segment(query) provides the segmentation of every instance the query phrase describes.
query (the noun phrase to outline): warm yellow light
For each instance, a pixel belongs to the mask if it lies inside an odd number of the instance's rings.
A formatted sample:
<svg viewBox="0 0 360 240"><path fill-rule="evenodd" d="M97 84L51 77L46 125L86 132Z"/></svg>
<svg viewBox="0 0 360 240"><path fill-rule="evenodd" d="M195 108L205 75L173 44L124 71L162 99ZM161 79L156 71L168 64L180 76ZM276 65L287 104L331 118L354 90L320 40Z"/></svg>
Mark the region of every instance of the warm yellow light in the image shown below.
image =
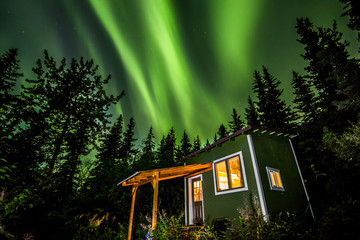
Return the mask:
<svg viewBox="0 0 360 240"><path fill-rule="evenodd" d="M199 181L194 181L193 184L194 200L195 202L200 201L202 201L202 193L201 180L197 180Z"/></svg>
<svg viewBox="0 0 360 240"><path fill-rule="evenodd" d="M230 172L230 176L231 186L232 188L243 187L244 185L242 181L241 176L240 165L239 158L238 156L228 160L228 164Z"/></svg>
<svg viewBox="0 0 360 240"><path fill-rule="evenodd" d="M275 172L277 181L277 186L281 188L283 187L280 177L280 176L279 172Z"/></svg>
<svg viewBox="0 0 360 240"><path fill-rule="evenodd" d="M270 171L270 173L272 184L273 186L277 186L274 173L273 171Z"/></svg>
<svg viewBox="0 0 360 240"><path fill-rule="evenodd" d="M221 162L215 164L215 168L217 179L217 187L218 191L229 189L228 179L227 176L227 172L225 160Z"/></svg>

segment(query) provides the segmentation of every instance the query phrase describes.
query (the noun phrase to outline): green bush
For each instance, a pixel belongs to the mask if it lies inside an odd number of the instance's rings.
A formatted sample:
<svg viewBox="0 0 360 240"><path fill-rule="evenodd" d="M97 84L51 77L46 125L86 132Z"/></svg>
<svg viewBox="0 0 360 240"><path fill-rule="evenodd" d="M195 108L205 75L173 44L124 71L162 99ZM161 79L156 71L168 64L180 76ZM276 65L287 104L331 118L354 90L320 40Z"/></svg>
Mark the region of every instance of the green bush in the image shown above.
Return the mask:
<svg viewBox="0 0 360 240"><path fill-rule="evenodd" d="M220 238L223 239L317 239L316 235L308 225L301 222L296 219L296 217L291 217L289 213L286 217L280 214L272 218L269 218L265 220L263 216L259 216L253 215L247 219L243 219L239 217L240 226L235 228L230 231L224 232Z"/></svg>
<svg viewBox="0 0 360 240"><path fill-rule="evenodd" d="M127 233L127 228L120 223L116 221L116 216L110 217L108 212L102 216L97 214L90 216L90 214L77 216L71 224L75 224L76 230L77 228L75 235L73 239L76 240L121 240L126 239Z"/></svg>
<svg viewBox="0 0 360 240"><path fill-rule="evenodd" d="M153 239L160 240L172 239L176 240L178 239L182 239L182 235L183 231L182 229L183 223L182 225L183 219L183 213L179 214L181 215L177 217L176 216L172 216L168 217L166 213L163 210L162 214L159 214L159 220L157 223L156 229L153 232Z"/></svg>
<svg viewBox="0 0 360 240"><path fill-rule="evenodd" d="M358 235L358 225L360 221L360 201L356 200L349 199L349 200L337 203L329 207L325 210L323 215L320 219L318 224L319 226L319 239L352 239L352 237Z"/></svg>
<svg viewBox="0 0 360 240"><path fill-rule="evenodd" d="M238 210L240 214L237 222L233 222L232 228L222 233L220 237L222 239L317 239L309 225L304 222L299 221L296 215L288 213L285 214L281 213L273 217L271 216L264 217L261 213L259 203L257 196L253 193L251 203L249 204L245 202L245 207Z"/></svg>
<svg viewBox="0 0 360 240"><path fill-rule="evenodd" d="M147 219L147 224L140 224L143 228L152 234L152 239L157 240L190 240L211 239L217 239L212 227L206 226L197 226L193 228L185 227L183 225L184 219L184 215L183 211L179 216L172 216L168 217L164 210L159 214L159 218L156 227L154 231L151 230L151 220L148 216L144 217Z"/></svg>

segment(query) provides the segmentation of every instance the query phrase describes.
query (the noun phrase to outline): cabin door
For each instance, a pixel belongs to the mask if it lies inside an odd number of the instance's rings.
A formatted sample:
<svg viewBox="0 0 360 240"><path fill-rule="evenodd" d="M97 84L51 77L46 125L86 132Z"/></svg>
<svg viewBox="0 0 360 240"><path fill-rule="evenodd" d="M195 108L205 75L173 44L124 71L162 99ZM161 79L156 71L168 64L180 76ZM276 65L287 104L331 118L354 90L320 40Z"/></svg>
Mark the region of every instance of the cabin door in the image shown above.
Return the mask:
<svg viewBox="0 0 360 240"><path fill-rule="evenodd" d="M202 182L200 177L192 179L191 178L192 184L192 198L193 218L193 223L194 225L198 225L203 223L203 214L202 203L203 199L202 186Z"/></svg>

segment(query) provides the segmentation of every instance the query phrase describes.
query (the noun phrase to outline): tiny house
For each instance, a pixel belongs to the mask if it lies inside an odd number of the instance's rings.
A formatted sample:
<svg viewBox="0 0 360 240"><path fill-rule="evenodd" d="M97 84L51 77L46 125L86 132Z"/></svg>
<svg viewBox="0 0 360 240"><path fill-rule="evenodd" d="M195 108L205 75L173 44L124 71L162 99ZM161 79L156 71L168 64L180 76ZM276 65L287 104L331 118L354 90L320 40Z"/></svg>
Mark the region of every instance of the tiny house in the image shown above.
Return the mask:
<svg viewBox="0 0 360 240"><path fill-rule="evenodd" d="M206 222L211 224L217 219L227 218L231 220L239 217L239 209L244 209L255 197L258 201L262 215L266 217L281 212L294 212L302 216L308 210L313 214L305 186L291 140L294 136L265 128L249 126L202 149L191 154L184 158L184 165L212 163L212 170L189 176L184 178L185 198L185 225L194 225Z"/></svg>
<svg viewBox="0 0 360 240"><path fill-rule="evenodd" d="M274 130L261 127L249 126L187 156L182 160L183 166L141 171L135 173L118 184L124 187L132 185L132 199L129 222L128 239L131 239L132 225L136 194L138 187L148 183L152 184L154 191L153 197L152 228L155 229L157 222L159 182L170 179L184 177L185 219L185 225L197 225L205 223L211 224L220 219L233 219L238 218L240 209L244 209L255 198L265 219L269 216L281 212L293 212L301 215L309 211L313 214L305 186L292 143L293 136Z"/></svg>

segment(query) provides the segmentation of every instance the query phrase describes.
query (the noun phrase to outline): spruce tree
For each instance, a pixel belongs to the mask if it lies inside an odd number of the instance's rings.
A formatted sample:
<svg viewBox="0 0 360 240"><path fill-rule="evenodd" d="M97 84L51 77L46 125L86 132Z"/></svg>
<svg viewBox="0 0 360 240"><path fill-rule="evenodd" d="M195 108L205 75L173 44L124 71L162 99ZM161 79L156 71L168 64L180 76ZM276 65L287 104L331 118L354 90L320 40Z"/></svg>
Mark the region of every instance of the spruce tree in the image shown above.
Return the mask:
<svg viewBox="0 0 360 240"><path fill-rule="evenodd" d="M176 140L175 131L173 127L169 130L169 131L166 137L164 135L163 137L160 144L158 151L159 163L159 168L175 166L174 165L175 163L175 159L177 151Z"/></svg>
<svg viewBox="0 0 360 240"><path fill-rule="evenodd" d="M349 46L349 42L342 41L342 33L338 32L335 21L332 28L325 28L321 27L315 28L310 20L306 18L297 19L297 31L300 37L298 41L304 45L305 52L302 56L309 63L305 69L308 73L310 81L316 89L319 96L317 103L317 107L322 110L319 116L319 121L322 122L323 126L327 126L337 131L345 127L344 121L354 121L360 108L358 104L360 100L359 94L360 88L360 84L358 80L360 73L359 62L355 59L351 58L346 48Z"/></svg>
<svg viewBox="0 0 360 240"><path fill-rule="evenodd" d="M99 66L94 66L93 60L85 61L81 58L79 62L73 58L68 67L65 58L58 64L45 50L43 60L38 60L35 68L33 68L36 78L32 80L26 78L27 86L22 86L22 98L26 104L22 110L24 123L27 128L20 137L29 139L27 152L31 152L31 158L23 157L23 164L28 163L26 159L34 164L42 164L48 176L57 176L57 180L51 182L67 188L67 192L71 191L73 184L77 181L76 177L81 163L81 157L88 155L96 145L96 141L106 129L109 122L110 115L108 111L110 105L117 103L124 93L116 97L107 95L104 88L111 76L104 79L96 73Z"/></svg>
<svg viewBox="0 0 360 240"><path fill-rule="evenodd" d="M355 0L339 0L345 4L345 8L344 6L345 11L342 16L348 16L349 18L349 20L348 27L358 32L358 40L360 40L360 5L359 1Z"/></svg>
<svg viewBox="0 0 360 240"><path fill-rule="evenodd" d="M201 149L201 143L199 135L196 135L198 136L194 139L193 144L192 152L194 152Z"/></svg>
<svg viewBox="0 0 360 240"><path fill-rule="evenodd" d="M124 116L120 115L109 131L105 133L102 139L96 156L97 164L95 168L91 171L90 176L91 176L88 180L88 185L92 190L93 193L97 193L93 197L97 199L101 199L105 198L109 195L111 190L115 187L117 183L126 177L129 172L124 170L129 168L128 164L125 166L126 163L122 162L120 154L123 143L123 117Z"/></svg>
<svg viewBox="0 0 360 240"><path fill-rule="evenodd" d="M188 155L189 154L190 154L192 147L192 143L191 145L190 139L185 130L184 130L182 139L180 141L180 152L181 157L184 157Z"/></svg>
<svg viewBox="0 0 360 240"><path fill-rule="evenodd" d="M140 157L138 158L133 167L135 171L151 169L153 169L157 168L156 161L155 147L155 143L154 140L155 136L153 132L153 128L151 126L146 137L142 142L143 145Z"/></svg>
<svg viewBox="0 0 360 240"><path fill-rule="evenodd" d="M353 146L349 148L355 149L356 137L352 136L357 130L348 135L344 135L339 139L340 133L349 125L353 130L357 127L350 122L356 122L359 110L359 65L357 59L351 58L347 50L349 43L342 40L342 35L337 29L336 22L331 28L317 27L307 18L297 19L297 31L299 35L298 41L303 44L304 52L302 56L307 62L305 78L294 76L293 84L298 92L296 100L303 112L304 116L309 115L316 116L308 119L314 123L301 125L297 147L299 152L300 166L303 170L304 177L308 182L307 186L313 199L313 206L319 209L317 215L324 214L323 226L326 226L324 239L334 237L336 233L340 236L351 235L347 229L353 229L350 224L342 221L344 219L352 219L359 214L358 207L354 207L352 200L354 196L352 188L343 187L338 184L345 181L354 182L351 178L356 169L349 169L340 153L344 148L338 146ZM316 94L316 101L312 100L311 87ZM315 114L311 113L311 106L314 101ZM333 190L333 186L340 186L337 190ZM339 221L345 224L339 228ZM352 152L346 149L347 153ZM336 229L341 229L340 233Z"/></svg>
<svg viewBox="0 0 360 240"><path fill-rule="evenodd" d="M219 139L217 135L217 133L215 133L214 136L213 141L214 143Z"/></svg>
<svg viewBox="0 0 360 240"><path fill-rule="evenodd" d="M265 126L270 126L268 127L276 128L287 131L291 130L293 122L295 119L294 114L289 106L286 105L285 101L281 99L282 92L284 91L279 89L280 81L278 80L270 74L267 68L263 66L263 75L266 87L266 95L267 107L264 113L264 120Z"/></svg>
<svg viewBox="0 0 360 240"><path fill-rule="evenodd" d="M297 113L301 124L313 123L317 116L316 104L316 100L315 95L311 89L311 85L309 81L304 77L297 73L298 72L293 71L293 76L292 85L294 89L294 92L295 98L292 102L296 104L295 108L297 109Z"/></svg>
<svg viewBox="0 0 360 240"><path fill-rule="evenodd" d="M4 141L1 139L2 145L8 137L15 133L15 126L19 124L21 118L19 113L16 108L22 108L20 101L19 96L13 94L14 89L17 83L23 75L22 73L19 73L19 61L17 58L17 49L10 49L0 56L0 127L2 130L1 138L5 137ZM3 149L4 154L7 149Z"/></svg>
<svg viewBox="0 0 360 240"><path fill-rule="evenodd" d="M225 126L223 125L225 124L221 124L218 130L217 134L219 137L219 139L221 139L227 136L228 136L228 132Z"/></svg>
<svg viewBox="0 0 360 240"><path fill-rule="evenodd" d="M132 163L136 156L139 152L139 151L135 146L135 142L138 140L133 136L135 135L134 131L135 127L135 122L133 118L130 118L126 131L124 133L123 144L120 150L121 154L121 156L125 161L129 161L129 163Z"/></svg>
<svg viewBox="0 0 360 240"><path fill-rule="evenodd" d="M264 126L271 128L279 129L284 131L288 131L292 129L295 118L293 113L290 107L286 105L285 101L281 99L281 97L283 90L279 89L280 82L276 78L271 75L267 68L263 66L263 76L257 71L254 72L254 91L257 95L258 100L257 104L258 108L259 116L261 120L260 123Z"/></svg>
<svg viewBox="0 0 360 240"><path fill-rule="evenodd" d="M142 152L145 153L149 152L153 152L155 148L155 144L154 140L155 136L153 132L153 128L151 126L150 128L147 136L143 141L143 148Z"/></svg>
<svg viewBox="0 0 360 240"><path fill-rule="evenodd" d="M93 172L95 175L100 172L107 171L114 167L118 163L120 162L120 157L121 149L124 145L123 140L123 116L120 114L115 123L110 129L110 131L105 133L99 147L98 153L96 156L98 163L97 167L95 168Z"/></svg>
<svg viewBox="0 0 360 240"><path fill-rule="evenodd" d="M248 96L248 105L246 109L245 107L245 118L247 122L247 125L260 125L259 114L256 105L252 100L250 96Z"/></svg>
<svg viewBox="0 0 360 240"><path fill-rule="evenodd" d="M230 133L234 133L239 130L241 130L244 126L245 124L243 120L242 121L240 114L239 116L235 108L233 108L232 120L228 122L229 130L230 128Z"/></svg>
<svg viewBox="0 0 360 240"><path fill-rule="evenodd" d="M0 56L0 106L5 112L4 106L9 104L10 103L14 101L15 96L10 93L13 91L17 81L23 76L23 74L18 72L20 68L19 65L19 61L17 58L17 49L10 49Z"/></svg>
<svg viewBox="0 0 360 240"><path fill-rule="evenodd" d="M73 59L68 65L64 59L58 63L46 52L43 59L39 60L33 69L34 75L33 79L27 79L21 90L21 104L14 105L19 121L19 127L8 141L10 146L7 150L7 160L17 167L12 171L16 178L12 178L7 187L9 192L7 201L14 203L13 207L17 216L6 219L7 226L13 226L20 233L25 233L30 229L38 229L39 235L44 234L44 225L47 232L62 238L58 233L64 229L70 218L78 214L77 206L80 189L84 188L83 173L84 161L88 159L92 151L98 149L104 135L109 129L109 107L118 102L121 96L116 97L107 95L105 87L111 77L104 78L97 74L98 67L94 65L92 61L77 60ZM41 224L49 220L57 224ZM17 201L19 195L26 201L22 202Z"/></svg>
<svg viewBox="0 0 360 240"><path fill-rule="evenodd" d="M183 180L180 178L176 178L170 180L161 182L159 186L159 200L162 204L162 208L169 214L173 214L178 213L182 205L183 193ZM175 167L177 163L175 158L179 158L179 152L181 152L181 146L177 146L176 141L175 131L173 127L169 131L166 137L162 138L158 152L159 163L158 168Z"/></svg>
<svg viewBox="0 0 360 240"><path fill-rule="evenodd" d="M254 77L253 90L256 95L258 100L256 103L257 110L259 117L260 124L265 124L264 119L264 112L266 112L268 101L266 101L266 88L265 83L263 77L259 71L255 70L254 73Z"/></svg>
<svg viewBox="0 0 360 240"><path fill-rule="evenodd" d="M17 83L24 74L19 73L20 68L19 65L19 61L17 57L17 49L10 49L0 56L0 130L0 170L2 170L0 188L5 189L7 184L10 184L10 189L12 183L16 182L15 178L22 175L16 174L18 173L15 169L16 165L11 156L12 154L21 142L14 141L14 137L21 129L21 115L18 110L22 108L20 96L12 94Z"/></svg>

